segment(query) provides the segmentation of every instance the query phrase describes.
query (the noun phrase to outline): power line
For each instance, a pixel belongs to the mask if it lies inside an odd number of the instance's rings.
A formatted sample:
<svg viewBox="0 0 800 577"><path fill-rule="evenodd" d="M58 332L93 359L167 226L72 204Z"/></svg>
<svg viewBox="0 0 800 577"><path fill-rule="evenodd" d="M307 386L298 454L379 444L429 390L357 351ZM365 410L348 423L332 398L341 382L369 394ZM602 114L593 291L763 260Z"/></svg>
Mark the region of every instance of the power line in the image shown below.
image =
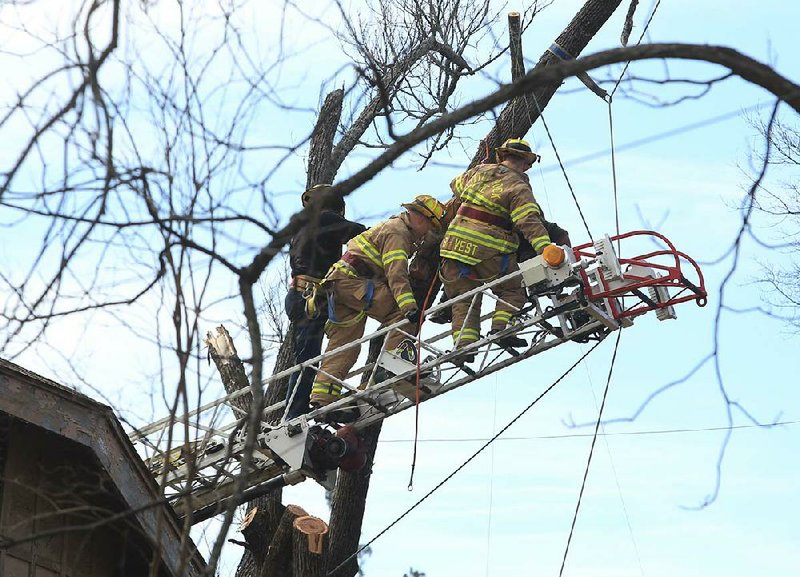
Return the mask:
<svg viewBox="0 0 800 577"><path fill-rule="evenodd" d="M615 147L616 152L632 149L647 144L675 136L694 130L737 117L744 113L758 110L774 104L770 102L751 105L745 108L732 111L679 127L619 145ZM564 161L564 167L569 167L605 157L611 153L611 147L603 150ZM541 173L550 172L560 170L559 166L552 165L540 168Z"/></svg>
<svg viewBox="0 0 800 577"><path fill-rule="evenodd" d="M555 381L550 385L526 407L460 465L422 497L359 549L346 558L327 574L329 576L334 574L343 566L359 554L392 528L435 492L452 478L515 423L559 383L565 378L592 352L600 345L602 341L598 341L572 365Z"/></svg>
<svg viewBox="0 0 800 577"><path fill-rule="evenodd" d="M581 486L574 514L559 573L559 577L563 575L564 570L579 511L587 480L594 449L598 435L599 429L602 422L602 417L605 406L617 355L622 332L621 326L618 330L605 388L597 418Z"/></svg>
<svg viewBox="0 0 800 577"><path fill-rule="evenodd" d="M547 136L552 147L558 163L582 221L590 239L593 239L590 229L579 202L576 194L567 174L565 166L562 160L544 116L543 111L534 93L529 95L532 97L535 104ZM530 113L530 109L527 101L528 95L525 95L526 104L525 108L531 125L533 125L533 120Z"/></svg>
<svg viewBox="0 0 800 577"><path fill-rule="evenodd" d="M612 437L617 436L640 436L670 434L679 434L713 432L744 429L761 429L779 426L787 426L800 424L800 421L780 421L765 425L750 424L729 426L714 426L690 428L657 429L633 431L607 432L599 432L598 436ZM496 440L501 442L535 440L550 440L576 438L591 437L593 433L566 433L568 434L505 437ZM450 443L473 442L486 442L488 438L463 438L419 439L419 443ZM413 442L413 439L381 439L378 444L389 443L406 443Z"/></svg>

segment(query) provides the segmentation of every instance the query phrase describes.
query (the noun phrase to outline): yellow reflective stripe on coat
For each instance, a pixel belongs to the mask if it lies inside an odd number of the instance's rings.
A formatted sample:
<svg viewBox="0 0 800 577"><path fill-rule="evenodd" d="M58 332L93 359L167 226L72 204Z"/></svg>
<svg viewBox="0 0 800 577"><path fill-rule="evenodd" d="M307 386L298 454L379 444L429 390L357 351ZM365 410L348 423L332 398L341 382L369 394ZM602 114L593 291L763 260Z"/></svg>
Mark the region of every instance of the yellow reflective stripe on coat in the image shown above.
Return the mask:
<svg viewBox="0 0 800 577"><path fill-rule="evenodd" d="M509 211L501 205L493 202L476 190L472 189L468 189L461 194L461 200L484 208L497 215L505 217L509 217Z"/></svg>
<svg viewBox="0 0 800 577"><path fill-rule="evenodd" d="M463 191L464 183L464 173L452 180L451 186L454 190L454 192L460 196Z"/></svg>
<svg viewBox="0 0 800 577"><path fill-rule="evenodd" d="M451 223L445 236L451 236L474 242L482 246L497 250L502 253L510 253L516 251L518 244L516 241L510 241L496 238L488 234L483 233Z"/></svg>
<svg viewBox="0 0 800 577"><path fill-rule="evenodd" d="M514 223L518 222L521 219L529 214L534 213L541 215L541 210L539 206L535 203L526 203L511 212L511 218Z"/></svg>
<svg viewBox="0 0 800 577"><path fill-rule="evenodd" d="M402 309L407 306L411 304L415 304L416 302L414 298L413 293L407 292L409 293L402 293L396 297L396 301L400 309Z"/></svg>
<svg viewBox="0 0 800 577"><path fill-rule="evenodd" d="M312 389L312 394L324 394L336 396L341 396L342 390L342 386L336 383L314 382Z"/></svg>
<svg viewBox="0 0 800 577"><path fill-rule="evenodd" d="M443 258L448 258L462 262L469 265L475 265L481 262L481 260L464 254L452 251L441 249L440 252L440 256Z"/></svg>
<svg viewBox="0 0 800 577"><path fill-rule="evenodd" d="M403 260L408 260L408 255L406 251L402 249L395 250L389 251L382 255L382 260L384 267L392 262Z"/></svg>
<svg viewBox="0 0 800 577"><path fill-rule="evenodd" d="M531 239L531 244L534 250L538 251L551 242L551 241L548 235L537 237Z"/></svg>
<svg viewBox="0 0 800 577"><path fill-rule="evenodd" d="M352 270L348 264L342 261L337 261L339 262L334 263L333 267L349 276L354 278L358 278L357 273Z"/></svg>
<svg viewBox="0 0 800 577"><path fill-rule="evenodd" d="M380 253L376 247L364 237L363 233L357 236L354 240L357 245L361 248L366 256L374 263L380 267L383 266Z"/></svg>

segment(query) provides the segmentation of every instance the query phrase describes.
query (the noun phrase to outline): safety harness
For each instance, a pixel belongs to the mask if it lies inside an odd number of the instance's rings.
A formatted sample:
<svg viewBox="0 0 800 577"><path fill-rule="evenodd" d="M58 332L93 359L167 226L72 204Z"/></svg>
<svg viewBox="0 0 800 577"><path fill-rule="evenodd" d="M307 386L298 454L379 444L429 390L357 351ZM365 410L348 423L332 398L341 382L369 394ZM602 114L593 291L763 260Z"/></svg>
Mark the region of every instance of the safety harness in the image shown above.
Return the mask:
<svg viewBox="0 0 800 577"><path fill-rule="evenodd" d="M511 232L513 226L511 220L502 216L498 215L464 204L462 204L458 209L457 214L475 220L502 228Z"/></svg>
<svg viewBox="0 0 800 577"><path fill-rule="evenodd" d="M318 292L322 284L322 279L306 275L294 275L289 283L289 287L301 293L305 303L305 310L306 316L310 319L316 318L319 314L317 303Z"/></svg>

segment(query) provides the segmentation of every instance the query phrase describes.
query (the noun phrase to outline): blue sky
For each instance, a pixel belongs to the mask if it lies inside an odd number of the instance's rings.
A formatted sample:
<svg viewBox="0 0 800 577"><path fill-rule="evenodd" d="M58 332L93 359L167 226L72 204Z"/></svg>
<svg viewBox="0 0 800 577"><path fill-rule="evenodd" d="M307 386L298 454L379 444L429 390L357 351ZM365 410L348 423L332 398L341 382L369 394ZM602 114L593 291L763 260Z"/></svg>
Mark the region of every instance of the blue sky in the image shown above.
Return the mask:
<svg viewBox="0 0 800 577"><path fill-rule="evenodd" d="M796 423L767 430L754 427L734 430L725 458L719 497L709 508L696 510L716 484L716 461L725 431L726 417L711 363L651 404L634 423L609 425L597 444L564 575L587 576L793 575L800 573L796 551L800 533L794 521L800 509L796 488L800 479L796 458L800 440ZM400 575L412 565L433 575L558 575L592 437L540 438L592 431L566 428L563 420L586 422L595 419L613 348L611 337L570 377L505 434L522 440L498 441L376 543L365 567L367 575ZM743 118L734 118L617 154L621 229L643 228L636 209L697 260L713 261L730 246L740 222L736 206L749 181L742 170L749 167L753 134ZM704 267L711 297L706 309L683 304L675 321L661 323L646 317L623 334L606 409L609 418L631 415L653 389L683 376L710 351L719 283L731 262ZM662 2L650 29L652 40L731 45L749 56L772 63L789 78L800 77L793 29L782 24L798 20L800 9L787 3ZM757 315L726 315L722 318L720 362L727 392L763 421L798 421L796 340L782 325ZM486 439L521 410L584 351L572 343L421 406L421 439ZM421 442L413 493L405 491L411 462L412 415L397 416L384 426L363 533L366 542L479 448L481 441ZM588 91L555 98L544 113L593 233L613 232L614 218L609 157L569 167L569 160L609 148L607 106ZM617 146L770 100L761 90L731 79L702 99L658 110L619 99L613 105ZM549 215L570 229L578 243L586 240L576 211L539 123L528 137L538 143L546 173L531 172L535 193ZM456 172L445 168L398 174L387 171L349 201L354 212L378 191L394 190L399 202L408 190L447 196L446 184ZM759 288L750 284L763 262L785 259L746 242L742 260L729 287L728 304L750 307L759 302ZM557 2L536 19L524 38L524 53L535 59L581 3ZM586 51L615 46L624 12L623 6ZM670 62L671 76L718 74L716 67ZM636 75L662 72L662 63L632 66ZM316 489L305 486L291 502L305 502ZM640 4L635 39L651 2ZM734 425L752 424L736 415ZM483 125L473 128L478 137L486 130ZM774 240L774 229L763 233Z"/></svg>
<svg viewBox="0 0 800 577"><path fill-rule="evenodd" d="M608 425L598 441L564 575L585 577L797 575L800 507L799 429L796 423L769 429L751 427L734 430L723 464L720 493L713 505L695 510L716 485L716 461L725 432L725 409L711 363L657 399L632 423ZM569 428L564 421L591 422L596 416L615 341L610 337L566 380L449 483L375 543L365 567L367 576L401 576L410 565L436 576L558 575L591 440L591 428ZM754 131L742 117L736 117L617 153L621 230L644 228L639 213L681 249L701 261L713 261L730 246L740 222L736 206L747 185ZM476 450L484 440L509 421L585 351L585 346L570 343L423 405L414 492L406 491L412 450L413 414L398 415L384 425L364 524L363 541L373 537ZM606 408L607 418L630 416L653 389L682 377L711 351L719 284L731 263L704 266L710 297L708 307L680 306L677 320L663 323L645 317L623 333ZM163 402L150 396L159 367L148 350L120 332L115 319L99 315L54 327L53 349L29 354L21 363L45 375L66 356L88 369L89 383L70 383L115 405L126 416L143 423L163 415ZM793 2L662 1L650 29L650 40L726 45L774 66L792 80L800 79L796 37L800 8ZM797 337L776 321L756 315L723 315L718 356L727 392L761 421L799 421ZM586 90L555 96L544 114L594 236L614 230L614 215L609 155L576 165L569 161L609 148L608 106ZM415 171L419 160L411 153L347 199L349 215L375 222L415 194L429 193L443 200L449 196L448 183L466 163L490 123L483 122L460 133L474 139L422 172ZM732 78L701 99L659 110L619 98L612 105L617 146L770 101L765 92ZM575 243L588 240L540 122L528 135L544 159L531 173L534 192L549 217L570 229ZM287 100L306 103L341 61L330 41L313 46L286 67ZM760 303L761 288L753 283L764 263L788 263L788 257L746 241L737 272L729 284L726 303L747 308ZM581 5L580 1L558 0L538 16L524 37L524 53L534 62ZM287 217L297 205L296 192L306 180L300 155L275 176L274 190L287 193L277 205ZM277 111L266 118L264 133L298 141L309 133L314 113L292 117ZM299 503L314 515L328 516L321 489L310 482L286 491L285 502ZM617 46L627 2L623 4L584 53ZM672 77L718 75L717 67L669 62ZM9 266L26 257L25 249L6 242L0 252ZM662 74L663 63L636 63L630 71L641 76ZM215 311L215 321L237 326L238 305ZM640 2L632 38L637 39L653 2ZM275 22L261 14L253 20L268 28L260 38L266 55ZM240 552L233 547L226 552L220 574L233 574ZM474 81L462 101L487 93L494 80ZM132 311L127 320L144 331L153 321L147 312ZM768 240L781 238L771 222L759 217L754 223ZM358 154L346 163L339 177L358 169L368 157ZM492 71L507 81L507 63L502 59ZM255 247L268 239L255 236L247 240ZM219 392L213 379L205 400ZM736 414L736 426L752 424ZM581 86L568 80L566 90Z"/></svg>

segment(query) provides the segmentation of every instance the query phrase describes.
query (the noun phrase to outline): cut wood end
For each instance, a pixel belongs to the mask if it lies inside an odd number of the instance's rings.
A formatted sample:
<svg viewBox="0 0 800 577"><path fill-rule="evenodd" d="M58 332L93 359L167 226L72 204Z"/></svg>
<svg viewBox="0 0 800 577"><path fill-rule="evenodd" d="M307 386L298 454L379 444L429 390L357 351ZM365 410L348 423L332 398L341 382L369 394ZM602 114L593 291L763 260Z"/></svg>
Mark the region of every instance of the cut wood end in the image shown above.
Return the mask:
<svg viewBox="0 0 800 577"><path fill-rule="evenodd" d="M295 516L300 517L308 516L308 514L301 506L293 504L286 505L286 509Z"/></svg>
<svg viewBox="0 0 800 577"><path fill-rule="evenodd" d="M328 531L328 526L322 519L308 515L296 519L293 524L294 528L301 533L306 535L308 540L308 548L309 552L321 555L324 536Z"/></svg>
<svg viewBox="0 0 800 577"><path fill-rule="evenodd" d="M513 11L508 14L509 19L510 18L520 18L520 13L515 11Z"/></svg>
<svg viewBox="0 0 800 577"><path fill-rule="evenodd" d="M233 341L225 327L221 325L215 329L215 332L208 332L204 343L218 355L223 358L231 358L237 356L237 352Z"/></svg>
<svg viewBox="0 0 800 577"><path fill-rule="evenodd" d="M240 532L247 528L251 524L255 517L258 511L258 507L254 506L246 515L240 524L239 529Z"/></svg>

